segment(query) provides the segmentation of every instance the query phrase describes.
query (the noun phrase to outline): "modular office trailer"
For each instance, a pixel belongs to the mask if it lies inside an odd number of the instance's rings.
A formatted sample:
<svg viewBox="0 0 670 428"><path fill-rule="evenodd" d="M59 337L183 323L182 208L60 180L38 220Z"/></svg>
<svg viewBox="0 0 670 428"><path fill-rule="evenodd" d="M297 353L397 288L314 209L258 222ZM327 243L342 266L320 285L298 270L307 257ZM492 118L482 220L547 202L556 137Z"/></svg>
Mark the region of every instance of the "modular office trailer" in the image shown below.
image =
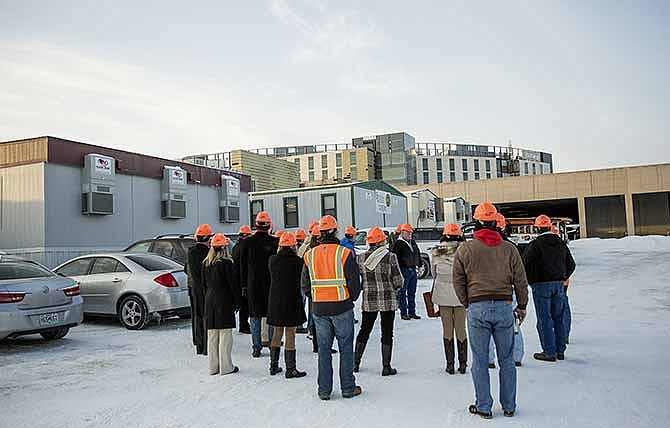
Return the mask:
<svg viewBox="0 0 670 428"><path fill-rule="evenodd" d="M337 218L341 231L348 225L361 229L375 226L388 227L407 222L407 199L399 190L383 181L370 181L364 182L257 192L249 194L250 206L250 215L249 222L253 225L256 214L261 211L269 212L273 220L273 230L295 231L299 227L306 230L311 221L318 221L323 215L330 214Z"/></svg>
<svg viewBox="0 0 670 428"><path fill-rule="evenodd" d="M121 250L136 241L164 234L191 234L200 223L209 223L215 232L235 233L248 218L248 193L252 184L249 176L233 172L204 167L49 137L0 143L0 250L33 259L52 267L69 258L86 253ZM220 192L222 182L230 184L230 177L239 185L239 192ZM232 215L239 211L239 215L220 216L222 206Z"/></svg>

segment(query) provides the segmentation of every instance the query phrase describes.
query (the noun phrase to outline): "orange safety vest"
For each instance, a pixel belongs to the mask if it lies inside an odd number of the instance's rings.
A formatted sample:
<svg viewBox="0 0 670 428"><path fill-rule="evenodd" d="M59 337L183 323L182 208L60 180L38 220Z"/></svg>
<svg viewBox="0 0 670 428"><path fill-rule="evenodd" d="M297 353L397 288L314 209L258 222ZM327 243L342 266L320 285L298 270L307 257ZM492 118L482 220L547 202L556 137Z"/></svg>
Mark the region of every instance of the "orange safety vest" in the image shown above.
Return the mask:
<svg viewBox="0 0 670 428"><path fill-rule="evenodd" d="M313 302L339 302L347 300L350 296L348 290L344 273L344 266L346 259L351 253L349 249L337 244L321 244L305 253L304 258L305 263L309 271L311 283L311 293Z"/></svg>

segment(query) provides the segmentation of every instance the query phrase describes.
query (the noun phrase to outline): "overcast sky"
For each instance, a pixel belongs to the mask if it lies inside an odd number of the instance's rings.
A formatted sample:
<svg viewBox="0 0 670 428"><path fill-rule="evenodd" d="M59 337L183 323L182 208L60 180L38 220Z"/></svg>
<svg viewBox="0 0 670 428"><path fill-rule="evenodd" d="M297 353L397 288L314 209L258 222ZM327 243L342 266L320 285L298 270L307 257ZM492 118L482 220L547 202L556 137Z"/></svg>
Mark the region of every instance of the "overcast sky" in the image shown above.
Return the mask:
<svg viewBox="0 0 670 428"><path fill-rule="evenodd" d="M48 135L168 157L255 147L345 142L353 137L401 131L410 133L420 142L463 142L492 145L512 145L552 152L557 171L670 161L670 1L453 2L449 1L294 1L290 0L238 1L56 1L0 0L0 141Z"/></svg>

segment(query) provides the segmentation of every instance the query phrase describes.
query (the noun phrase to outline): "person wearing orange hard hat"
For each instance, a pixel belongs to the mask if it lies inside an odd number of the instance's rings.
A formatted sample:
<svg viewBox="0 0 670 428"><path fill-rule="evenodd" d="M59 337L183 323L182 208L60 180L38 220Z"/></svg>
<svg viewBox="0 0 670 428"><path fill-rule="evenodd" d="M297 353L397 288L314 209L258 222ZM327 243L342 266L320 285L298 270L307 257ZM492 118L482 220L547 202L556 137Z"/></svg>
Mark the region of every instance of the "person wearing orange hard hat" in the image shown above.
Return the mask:
<svg viewBox="0 0 670 428"><path fill-rule="evenodd" d="M284 362L286 366L286 379L304 377L306 373L296 369L296 351L295 344L296 328L306 322L306 317L302 300L300 281L304 264L301 258L297 256L296 251L297 241L293 233L286 232L280 237L278 253L269 258L269 267L271 278L268 312L268 323L274 327L274 332L271 343L270 362L270 375L275 375L283 371L279 364L281 346L283 337L285 332Z"/></svg>
<svg viewBox="0 0 670 428"><path fill-rule="evenodd" d="M279 242L278 238L271 236L269 232L272 226L272 218L268 212L262 211L257 214L255 221L256 233L244 240L240 252L240 261L239 266L242 291L248 300L252 343L252 354L253 358L259 358L263 347L270 347L270 339L273 334L273 329L267 323L268 300L271 280L268 265L269 258L276 253Z"/></svg>
<svg viewBox="0 0 670 428"><path fill-rule="evenodd" d="M398 308L397 291L402 287L403 279L396 255L388 251L386 234L378 227L373 227L367 232L366 241L369 247L367 251L357 256L357 260L362 279L363 296L362 309L362 323L356 339L354 358L354 372L358 372L366 346L378 315L381 319L382 376L388 376L397 374L397 370L391 366L395 312Z"/></svg>
<svg viewBox="0 0 670 428"><path fill-rule="evenodd" d="M396 254L404 280L403 286L398 292L398 301L402 320L420 319L421 318L416 312L416 306L415 299L418 280L417 269L422 263L420 252L418 246L413 238L413 227L406 223L398 226L399 234L391 250Z"/></svg>
<svg viewBox="0 0 670 428"><path fill-rule="evenodd" d="M232 363L233 331L236 325L235 311L239 306L241 295L236 270L232 259L228 254L229 239L222 233L216 233L211 240L211 245L203 264L203 286L206 290L205 297L205 325L207 333L209 368L209 375L238 373L239 368Z"/></svg>
<svg viewBox="0 0 670 428"><path fill-rule="evenodd" d="M296 248L300 248L306 239L307 235L304 229L300 228L298 228L295 233L296 241Z"/></svg>
<svg viewBox="0 0 670 428"><path fill-rule="evenodd" d="M529 283L533 291L533 299L536 312L537 325L542 351L533 355L536 360L553 362L565 359L566 341L565 306L566 297L563 283L571 276L575 269L575 262L568 247L560 237L551 231L553 225L551 218L546 215L539 215L535 220L534 224L539 236L530 243L523 254L524 264Z"/></svg>
<svg viewBox="0 0 670 428"><path fill-rule="evenodd" d="M211 227L207 224L200 224L197 228L194 234L195 245L188 250L185 271L187 275L191 309L192 339L198 355L207 355L207 340L204 319L205 290L202 286L202 264L209 251L209 242L213 234Z"/></svg>
<svg viewBox="0 0 670 428"><path fill-rule="evenodd" d="M528 299L528 286L521 257L515 246L503 240L497 229L497 209L492 203L485 202L478 205L474 212L475 226L474 239L461 243L454 256L453 263L453 287L460 302L467 310L468 339L472 355L472 366L471 371L476 400L468 409L470 413L486 418L491 418L493 401L491 397L488 362L490 341L492 336L498 349L500 400L505 416L514 416L516 409L516 393L517 383L516 368L513 355L515 315L521 322L525 318ZM513 302L515 296L517 301L516 309Z"/></svg>
<svg viewBox="0 0 670 428"><path fill-rule="evenodd" d="M346 226L344 233L344 237L340 240L340 244L351 250L355 256L356 254L354 241L354 237L356 233L356 229L352 226Z"/></svg>
<svg viewBox="0 0 670 428"><path fill-rule="evenodd" d="M442 327L443 344L446 362L446 373L451 375L455 374L455 346L458 352L459 373L465 374L467 365L466 311L455 292L453 286L453 262L454 256L460 244L465 241L460 225L454 223L445 225L439 244L432 249L432 264L433 286L431 295L433 304L438 304ZM456 335L456 342L453 340Z"/></svg>
<svg viewBox="0 0 670 428"><path fill-rule="evenodd" d="M353 253L341 245L337 237L338 229L337 219L330 215L324 215L319 222L319 245L306 252L303 258L306 266L303 270L301 281L302 288L306 295L312 299L312 311L317 334L319 367L318 380L318 397L323 400L329 400L332 392L333 384L333 377L331 348L334 339L337 339L340 355L340 380L342 397L351 398L361 394L362 389L357 385L353 370L354 366L354 301L359 297L361 289L359 268Z"/></svg>
<svg viewBox="0 0 670 428"><path fill-rule="evenodd" d="M231 255L235 265L239 267L240 263L240 252L243 242L251 236L254 233L249 225L243 225L239 228L238 235L238 239L234 246L233 246ZM240 308L238 313L239 321L239 332L245 334L251 334L251 331L249 321L249 308L246 293L241 297Z"/></svg>

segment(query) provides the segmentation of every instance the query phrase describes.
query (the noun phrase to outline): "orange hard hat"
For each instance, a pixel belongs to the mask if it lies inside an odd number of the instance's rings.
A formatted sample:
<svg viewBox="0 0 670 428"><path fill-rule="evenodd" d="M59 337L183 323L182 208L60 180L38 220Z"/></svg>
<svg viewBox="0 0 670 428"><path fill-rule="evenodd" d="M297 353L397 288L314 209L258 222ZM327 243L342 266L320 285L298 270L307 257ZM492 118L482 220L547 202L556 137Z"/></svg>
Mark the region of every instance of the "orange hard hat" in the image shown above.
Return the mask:
<svg viewBox="0 0 670 428"><path fill-rule="evenodd" d="M241 235L243 235L252 234L252 230L249 225L242 225L239 230L238 234Z"/></svg>
<svg viewBox="0 0 670 428"><path fill-rule="evenodd" d="M316 227L318 230L319 223L316 221L312 221L309 226L308 229L308 230L311 234Z"/></svg>
<svg viewBox="0 0 670 428"><path fill-rule="evenodd" d="M398 235L401 231L402 224L401 224L397 225L397 226L395 230L395 231Z"/></svg>
<svg viewBox="0 0 670 428"><path fill-rule="evenodd" d="M347 226L345 229L345 235L355 235L356 233L356 229L352 226Z"/></svg>
<svg viewBox="0 0 670 428"><path fill-rule="evenodd" d="M506 227L506 220L504 216L500 213L497 213L496 216L496 227L502 229Z"/></svg>
<svg viewBox="0 0 670 428"><path fill-rule="evenodd" d="M321 218L321 219L319 223L319 230L321 231L325 231L335 229L339 228L338 227L336 219L332 216L330 215L326 215Z"/></svg>
<svg viewBox="0 0 670 428"><path fill-rule="evenodd" d="M213 234L211 227L207 224L200 224L197 228L195 233L195 237L208 236L214 235Z"/></svg>
<svg viewBox="0 0 670 428"><path fill-rule="evenodd" d="M382 229L378 227L372 227L368 232L366 238L366 242L369 244L375 244L381 242L383 242L386 238L386 236Z"/></svg>
<svg viewBox="0 0 670 428"><path fill-rule="evenodd" d="M318 227L316 227L312 229L311 234L312 237L318 237L320 236L320 232Z"/></svg>
<svg viewBox="0 0 670 428"><path fill-rule="evenodd" d="M306 238L306 232L302 229L300 228L296 230L295 236L297 240L305 240Z"/></svg>
<svg viewBox="0 0 670 428"><path fill-rule="evenodd" d="M462 235L462 231L459 225L457 224L452 223L445 225L443 232L443 235L452 236L460 236Z"/></svg>
<svg viewBox="0 0 670 428"><path fill-rule="evenodd" d="M213 247L226 247L228 244L228 238L222 233L218 233L216 234L215 234L211 241L210 245Z"/></svg>
<svg viewBox="0 0 670 428"><path fill-rule="evenodd" d="M554 226L552 225L550 229L551 232L555 234L558 234L559 233L558 229Z"/></svg>
<svg viewBox="0 0 670 428"><path fill-rule="evenodd" d="M413 232L413 229L411 225L406 223L401 225L400 224L399 229L400 231L411 232Z"/></svg>
<svg viewBox="0 0 670 428"><path fill-rule="evenodd" d="M279 231L276 231L274 235L276 238L280 238L285 232L281 230L277 230Z"/></svg>
<svg viewBox="0 0 670 428"><path fill-rule="evenodd" d="M497 211L496 207L492 204L488 202L484 202L479 204L475 210L473 217L475 220L482 221L497 221L496 215Z"/></svg>
<svg viewBox="0 0 670 428"><path fill-rule="evenodd" d="M551 220L548 216L544 215L539 215L535 220L535 221L534 225L539 228L551 228L552 224Z"/></svg>
<svg viewBox="0 0 670 428"><path fill-rule="evenodd" d="M272 223L272 220L268 212L264 211L262 211L257 214L255 222L258 223Z"/></svg>
<svg viewBox="0 0 670 428"><path fill-rule="evenodd" d="M280 238L279 245L281 247L290 247L294 246L298 243L294 234L289 232L285 232L283 233L282 233Z"/></svg>

